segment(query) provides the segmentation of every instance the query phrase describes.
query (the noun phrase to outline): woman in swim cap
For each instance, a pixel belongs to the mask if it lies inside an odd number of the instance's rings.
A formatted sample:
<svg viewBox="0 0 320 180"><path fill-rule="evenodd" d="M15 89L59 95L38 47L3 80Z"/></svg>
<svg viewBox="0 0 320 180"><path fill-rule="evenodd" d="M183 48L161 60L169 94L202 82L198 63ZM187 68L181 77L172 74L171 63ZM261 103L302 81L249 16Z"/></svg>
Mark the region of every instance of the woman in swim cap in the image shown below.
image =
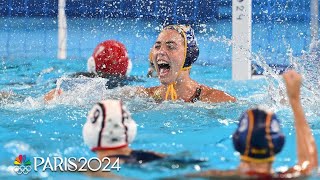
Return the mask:
<svg viewBox="0 0 320 180"><path fill-rule="evenodd" d="M193 29L189 26L183 25L170 25L165 27L159 35L156 42L151 51L150 58L152 60L158 75L161 85L159 86L148 88L141 87L137 88L136 95L152 97L158 102L165 100L181 100L185 102L194 102L199 101L216 103L223 102L235 102L236 98L220 90L214 89L198 83L190 78L190 70L192 65L197 59L199 54L199 50ZM44 98L47 101L51 100L54 96L53 92ZM129 93L121 93L124 94L131 94Z"/></svg>
<svg viewBox="0 0 320 180"><path fill-rule="evenodd" d="M142 82L138 77L134 76L129 76L130 72L132 68L132 64L127 51L125 45L118 41L114 40L107 40L98 44L94 50L92 56L88 59L87 64L87 68L88 72L78 72L69 76L72 78L80 78L84 77L95 78L101 77L109 80L105 84L106 89L112 89L116 87L128 85L131 82L138 81ZM61 89L53 89L44 96L44 101L49 101L53 99L57 95L61 95L64 91Z"/></svg>
<svg viewBox="0 0 320 180"><path fill-rule="evenodd" d="M280 126L280 122L273 113L258 109L251 109L245 112L239 119L239 125L236 131L233 135L233 142L235 150L240 153L240 163L237 169L227 171L211 170L193 174L185 175L189 177L224 178L228 179L233 178L237 178L274 179L289 179L308 176L315 170L318 168L318 160L317 149L314 138L304 114L300 99L301 76L292 70L284 74L284 78L286 85L287 93L294 115L296 134L297 157L298 161L296 165L283 172L272 172L272 165L274 161L275 155L281 151L284 144L284 136L281 132Z"/></svg>
<svg viewBox="0 0 320 180"><path fill-rule="evenodd" d="M150 54L150 58L155 66L161 85L156 87L139 89L149 96L153 97L156 101L169 100L182 100L186 102L204 101L205 102L233 102L237 100L234 97L222 91L208 87L209 86L202 85L190 78L190 70L193 63L197 60L199 53L197 42L193 30L190 26L182 25L169 25L164 28L159 35L154 46L153 47Z"/></svg>
<svg viewBox="0 0 320 180"><path fill-rule="evenodd" d="M83 134L84 142L90 147L92 151L96 152L99 158L102 159L105 157L114 158L119 158L122 163L139 164L161 159L166 156L166 155L148 151L136 150L131 149L129 145L135 138L137 130L137 126L135 122L131 117L130 113L122 103L120 100L105 100L95 104L88 114L86 123L84 125L83 130Z"/></svg>
<svg viewBox="0 0 320 180"><path fill-rule="evenodd" d="M151 151L137 150L132 149L129 145L133 142L137 133L137 126L135 122L131 117L130 113L122 103L120 100L103 100L94 105L88 114L86 123L84 124L82 133L85 144L90 147L91 150L96 153L98 158L102 161L106 157L110 159L111 165L119 159L118 163L122 164L139 165L150 162L160 160L164 162L178 164L182 165L197 164L204 162L203 160L193 159L180 159L176 157ZM93 176L97 176L110 177L110 173L99 174L102 172L98 172L97 174L89 174Z"/></svg>
<svg viewBox="0 0 320 180"><path fill-rule="evenodd" d="M105 100L99 102L92 107L88 114L86 123L84 124L82 132L84 142L92 151L96 153L98 158L103 162L105 157L110 159L110 166L117 162L119 166L123 164L139 165L145 163L157 160L163 159L166 155L149 151L138 150L134 150L129 147L129 145L135 138L137 131L137 126L135 122L131 117L130 113L122 103L120 100ZM114 178L118 176L111 173L99 171L86 173L91 176L110 177Z"/></svg>

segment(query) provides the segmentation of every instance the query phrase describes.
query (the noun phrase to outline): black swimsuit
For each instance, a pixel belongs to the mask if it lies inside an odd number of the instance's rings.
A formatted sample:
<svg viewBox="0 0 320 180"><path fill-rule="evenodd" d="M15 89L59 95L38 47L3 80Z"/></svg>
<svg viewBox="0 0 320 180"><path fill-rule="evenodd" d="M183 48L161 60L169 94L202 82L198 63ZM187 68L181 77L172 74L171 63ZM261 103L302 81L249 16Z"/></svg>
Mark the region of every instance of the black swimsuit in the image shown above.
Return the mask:
<svg viewBox="0 0 320 180"><path fill-rule="evenodd" d="M141 150L134 150L129 154L131 155L117 155L107 156L110 158L114 157L116 158L120 157L119 158L125 162L123 163L132 164L140 164L162 159L165 158L152 152L145 151Z"/></svg>
<svg viewBox="0 0 320 180"><path fill-rule="evenodd" d="M110 158L118 158L118 157L126 164L135 165L139 165L145 163L156 161L160 163L163 166L168 165L171 167L171 163L178 164L182 167L185 166L192 164L197 164L206 162L206 160L190 158L181 157L177 156L159 155L153 152L140 150L133 150L130 155L117 155L107 156Z"/></svg>
<svg viewBox="0 0 320 180"><path fill-rule="evenodd" d="M201 90L202 92L202 86L201 86L197 88L194 94L190 99L191 100L185 102L190 102L194 103L200 100Z"/></svg>

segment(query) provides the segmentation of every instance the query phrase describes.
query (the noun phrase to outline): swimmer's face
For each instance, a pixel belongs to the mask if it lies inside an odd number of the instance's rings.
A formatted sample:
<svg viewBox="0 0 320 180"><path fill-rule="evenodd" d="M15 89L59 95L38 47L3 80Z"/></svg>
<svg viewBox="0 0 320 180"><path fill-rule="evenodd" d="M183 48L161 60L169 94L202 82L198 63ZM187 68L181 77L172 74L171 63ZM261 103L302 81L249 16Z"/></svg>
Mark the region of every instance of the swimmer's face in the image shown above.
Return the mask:
<svg viewBox="0 0 320 180"><path fill-rule="evenodd" d="M177 77L178 77L178 73L182 67L184 62L185 53L184 44L184 40L182 36L175 30L171 30L169 29L161 32L158 37L156 42L152 50L152 59L153 61L161 83L166 85L176 81Z"/></svg>

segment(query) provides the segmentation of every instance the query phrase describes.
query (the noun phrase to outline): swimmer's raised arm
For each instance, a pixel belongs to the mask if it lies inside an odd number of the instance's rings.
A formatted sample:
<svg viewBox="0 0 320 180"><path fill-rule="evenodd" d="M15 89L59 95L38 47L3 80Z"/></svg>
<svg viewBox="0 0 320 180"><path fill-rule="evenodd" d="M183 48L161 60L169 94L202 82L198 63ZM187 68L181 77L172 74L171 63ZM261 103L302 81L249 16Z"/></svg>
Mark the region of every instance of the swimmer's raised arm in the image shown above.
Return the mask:
<svg viewBox="0 0 320 180"><path fill-rule="evenodd" d="M286 84L287 94L294 114L296 133L296 141L298 161L297 165L290 169L289 171L298 171L304 175L310 175L313 170L318 167L318 162L317 149L314 138L304 114L303 108L300 101L300 89L302 80L301 75L292 70L287 72L283 76Z"/></svg>

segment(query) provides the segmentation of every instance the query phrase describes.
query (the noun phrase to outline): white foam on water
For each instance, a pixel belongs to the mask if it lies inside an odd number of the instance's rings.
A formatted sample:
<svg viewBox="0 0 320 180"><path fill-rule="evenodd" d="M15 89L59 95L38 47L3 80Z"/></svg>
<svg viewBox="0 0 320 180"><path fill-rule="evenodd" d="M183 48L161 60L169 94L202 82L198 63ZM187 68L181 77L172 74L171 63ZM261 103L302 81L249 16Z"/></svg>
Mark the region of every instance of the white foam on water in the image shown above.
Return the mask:
<svg viewBox="0 0 320 180"><path fill-rule="evenodd" d="M33 156L37 156L38 154L30 145L24 142L20 141L10 141L8 142L4 145L4 148L9 152L13 154L25 154Z"/></svg>

